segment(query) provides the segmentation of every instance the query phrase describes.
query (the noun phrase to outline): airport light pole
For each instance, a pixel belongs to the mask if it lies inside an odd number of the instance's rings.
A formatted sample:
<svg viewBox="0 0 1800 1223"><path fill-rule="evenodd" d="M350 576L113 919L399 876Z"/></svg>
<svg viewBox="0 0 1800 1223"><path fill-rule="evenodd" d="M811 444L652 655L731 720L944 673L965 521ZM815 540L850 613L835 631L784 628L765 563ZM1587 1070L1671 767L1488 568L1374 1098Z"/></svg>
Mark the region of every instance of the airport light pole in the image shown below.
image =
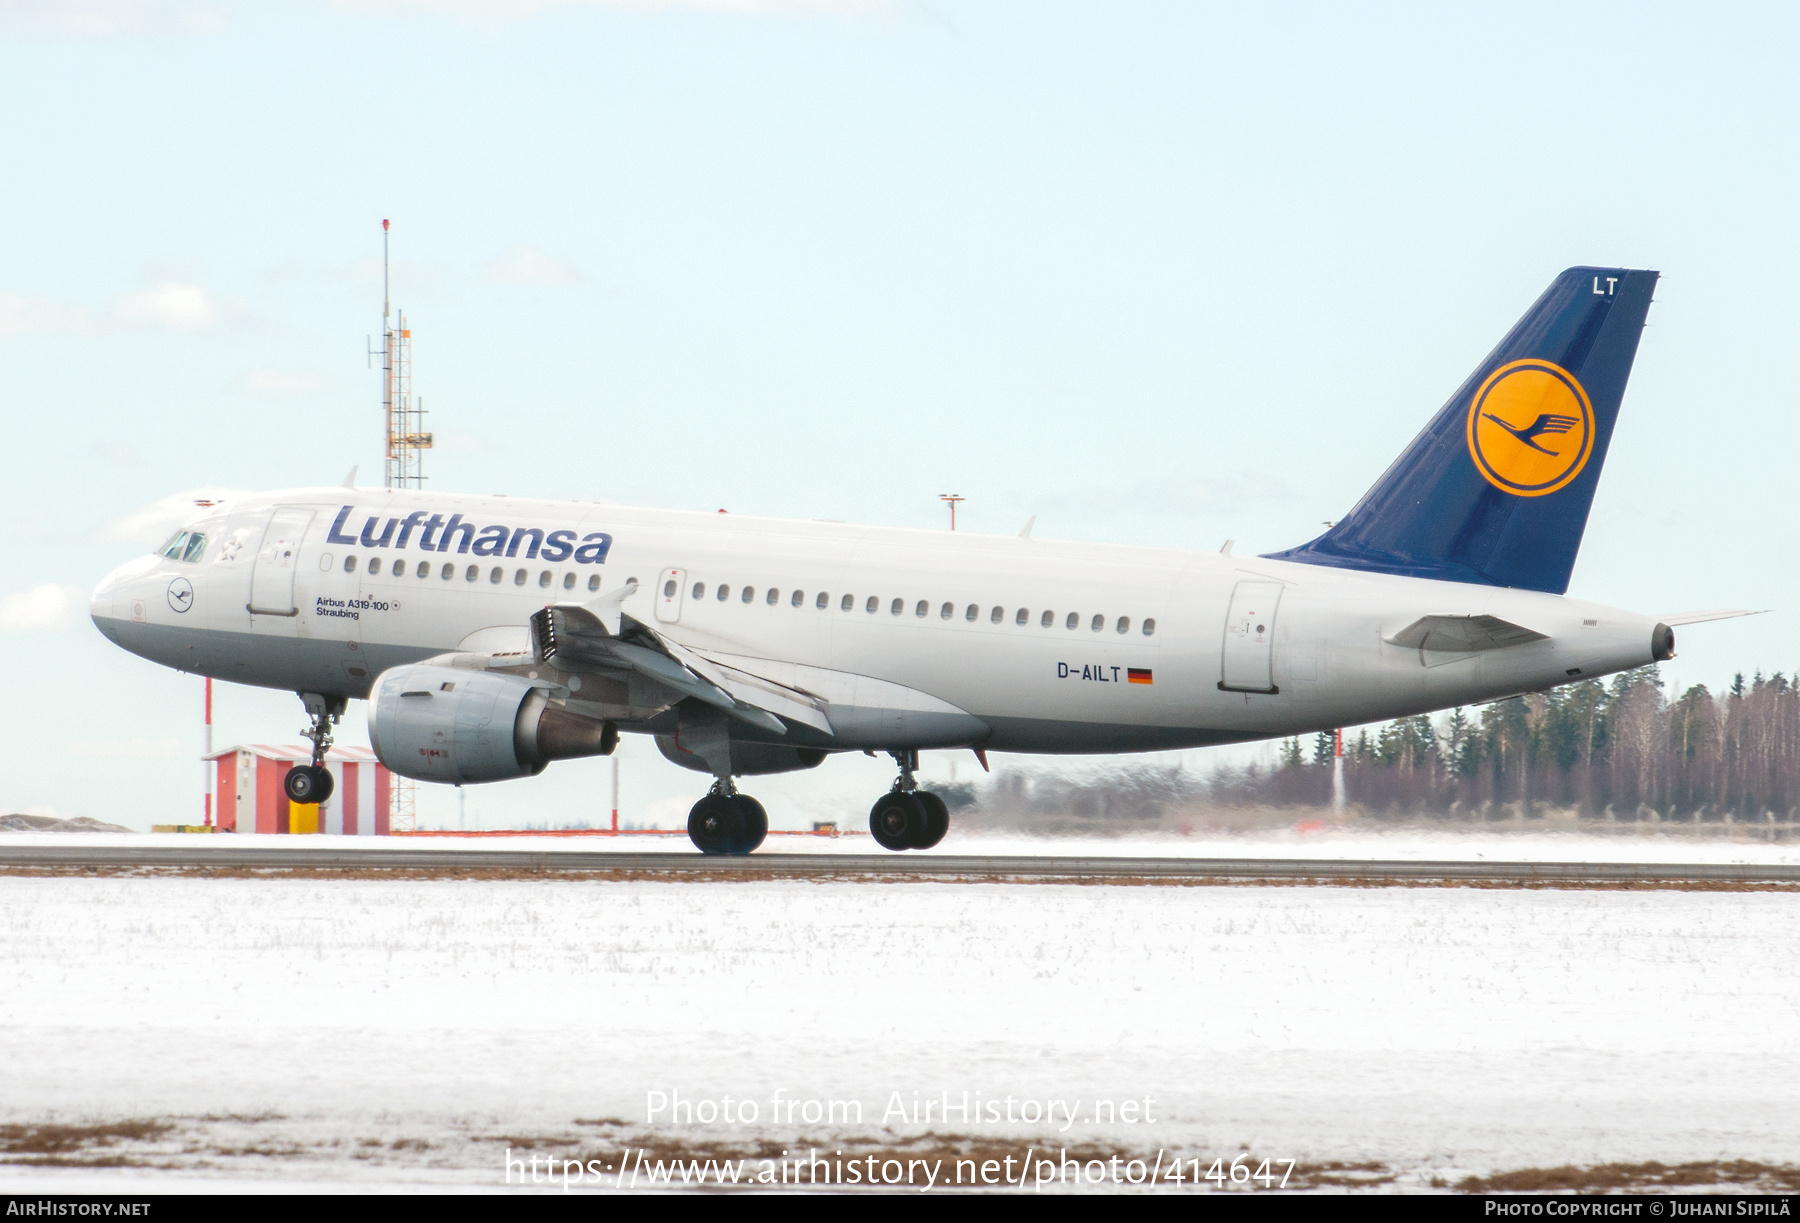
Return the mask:
<svg viewBox="0 0 1800 1223"><path fill-rule="evenodd" d="M1332 789L1332 808L1335 815L1341 820L1345 807L1343 732L1341 728L1334 731L1334 747Z"/></svg>
<svg viewBox="0 0 1800 1223"><path fill-rule="evenodd" d="M213 824L213 803L214 779L216 767L210 758L213 751L213 679L209 676L204 679L203 767L203 784L205 788L203 820L203 826L210 828Z"/></svg>
<svg viewBox="0 0 1800 1223"><path fill-rule="evenodd" d="M948 503L950 511L950 528L953 532L956 528L956 505L966 499L962 496L953 494L940 495L940 500Z"/></svg>

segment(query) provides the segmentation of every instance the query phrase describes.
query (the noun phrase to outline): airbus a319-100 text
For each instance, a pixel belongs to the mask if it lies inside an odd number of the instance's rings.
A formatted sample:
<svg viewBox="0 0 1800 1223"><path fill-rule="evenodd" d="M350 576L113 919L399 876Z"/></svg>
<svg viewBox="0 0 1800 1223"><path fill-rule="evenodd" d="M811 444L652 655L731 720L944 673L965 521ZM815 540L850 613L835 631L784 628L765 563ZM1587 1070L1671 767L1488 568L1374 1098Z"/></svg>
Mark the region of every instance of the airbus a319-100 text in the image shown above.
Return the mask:
<svg viewBox="0 0 1800 1223"><path fill-rule="evenodd" d="M368 699L371 746L394 773L452 785L534 776L555 760L611 753L621 731L653 735L664 756L715 779L689 816L691 838L706 853L747 853L763 841L768 818L736 778L814 767L839 751L891 753L899 775L870 811L871 832L887 849L930 848L949 825L944 803L913 780L920 750L957 748L1020 753L1124 753L1231 743L1375 721L1532 692L1672 657L1673 625L1732 613L1653 617L1564 596L1658 276L1650 271L1582 267L1559 276L1359 502L1319 538L1270 556L1228 554L403 490L326 487L277 492L202 508L164 547L109 574L91 599L94 623L123 649L179 670L298 692L311 716L314 762L288 773L288 797L299 803L330 797L323 751L348 699Z"/></svg>

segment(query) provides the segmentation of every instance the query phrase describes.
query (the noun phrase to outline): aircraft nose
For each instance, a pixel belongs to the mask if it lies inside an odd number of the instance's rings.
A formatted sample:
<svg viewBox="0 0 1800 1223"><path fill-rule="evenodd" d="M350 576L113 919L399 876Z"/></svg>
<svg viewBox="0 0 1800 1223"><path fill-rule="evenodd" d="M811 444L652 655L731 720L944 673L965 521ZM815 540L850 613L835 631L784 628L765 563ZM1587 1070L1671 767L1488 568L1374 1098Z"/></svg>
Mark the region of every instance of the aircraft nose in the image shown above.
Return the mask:
<svg viewBox="0 0 1800 1223"><path fill-rule="evenodd" d="M97 627L104 633L108 633L110 624L131 619L129 603L134 595L141 599L143 592L135 590L146 573L154 569L157 557L140 557L120 566L107 574L95 588L90 598L90 615Z"/></svg>
<svg viewBox="0 0 1800 1223"><path fill-rule="evenodd" d="M121 570L116 569L103 578L95 588L90 598L90 615L95 624L104 631L108 620L118 619L121 600L120 588L122 584Z"/></svg>

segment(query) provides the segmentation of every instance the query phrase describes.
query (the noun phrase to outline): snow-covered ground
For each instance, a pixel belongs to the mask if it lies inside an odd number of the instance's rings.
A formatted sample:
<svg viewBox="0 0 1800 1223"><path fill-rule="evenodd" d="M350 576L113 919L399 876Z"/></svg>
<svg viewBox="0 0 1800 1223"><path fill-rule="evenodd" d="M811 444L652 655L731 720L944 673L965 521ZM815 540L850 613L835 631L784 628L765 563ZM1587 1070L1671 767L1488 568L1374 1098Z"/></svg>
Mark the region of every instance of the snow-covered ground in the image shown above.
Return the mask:
<svg viewBox="0 0 1800 1223"><path fill-rule="evenodd" d="M6 876L0 879L0 1162L9 1124L169 1122L165 1135L73 1146L69 1159L137 1162L115 1170L0 1164L5 1189L259 1184L502 1186L505 1150L616 1162L625 1146L899 1143L928 1131L999 1149L1096 1146L1207 1161L1219 1156L1381 1163L1407 1185L1529 1166L1729 1157L1795 1163L1800 1129L1800 912L1791 893L1437 888L328 880ZM755 1123L672 1119L675 1099L722 1108L725 1097L758 1103ZM978 1104L973 1119L915 1110L946 1097ZM840 1102L839 1121L805 1124L804 1101ZM1011 1097L1014 1121L988 1121L982 1105ZM777 1099L801 1105L794 1121L770 1120ZM1026 1100L1056 1120L1023 1121Z"/></svg>

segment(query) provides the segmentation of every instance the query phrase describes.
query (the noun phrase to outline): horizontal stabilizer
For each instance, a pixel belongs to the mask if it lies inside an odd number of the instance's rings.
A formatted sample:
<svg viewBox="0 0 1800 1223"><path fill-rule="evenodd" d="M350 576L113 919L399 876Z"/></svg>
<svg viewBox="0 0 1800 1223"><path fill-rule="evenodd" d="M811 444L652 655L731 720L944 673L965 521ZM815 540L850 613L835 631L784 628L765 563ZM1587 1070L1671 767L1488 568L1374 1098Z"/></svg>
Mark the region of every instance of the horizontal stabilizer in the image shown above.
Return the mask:
<svg viewBox="0 0 1800 1223"><path fill-rule="evenodd" d="M1505 648L1548 639L1546 635L1490 615L1459 615L1437 614L1422 617L1385 641L1393 645L1430 651L1453 652L1473 652Z"/></svg>
<svg viewBox="0 0 1800 1223"><path fill-rule="evenodd" d="M1664 614L1653 617L1659 622L1672 627L1763 614L1767 610L1718 609L1711 610Z"/></svg>

